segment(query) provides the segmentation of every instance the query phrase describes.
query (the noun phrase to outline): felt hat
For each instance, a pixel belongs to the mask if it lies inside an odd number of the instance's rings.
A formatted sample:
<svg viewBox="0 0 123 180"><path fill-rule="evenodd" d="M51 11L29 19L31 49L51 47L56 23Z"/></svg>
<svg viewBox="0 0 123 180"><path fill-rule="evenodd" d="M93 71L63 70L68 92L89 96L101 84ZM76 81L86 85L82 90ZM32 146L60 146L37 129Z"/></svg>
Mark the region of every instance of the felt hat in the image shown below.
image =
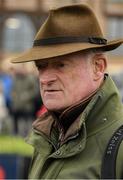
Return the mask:
<svg viewBox="0 0 123 180"><path fill-rule="evenodd" d="M74 5L66 6L55 9L50 10L48 18L46 20L39 30L34 40L33 47L19 56L14 58L11 62L17 63L21 63L25 62L34 61L50 58L64 55L79 51L91 49L99 49L105 51L109 51L114 49L121 45L122 42L123 44L123 39L121 39L110 41L106 40L102 32L101 28L95 15L93 11L88 6L81 4L78 4Z"/></svg>

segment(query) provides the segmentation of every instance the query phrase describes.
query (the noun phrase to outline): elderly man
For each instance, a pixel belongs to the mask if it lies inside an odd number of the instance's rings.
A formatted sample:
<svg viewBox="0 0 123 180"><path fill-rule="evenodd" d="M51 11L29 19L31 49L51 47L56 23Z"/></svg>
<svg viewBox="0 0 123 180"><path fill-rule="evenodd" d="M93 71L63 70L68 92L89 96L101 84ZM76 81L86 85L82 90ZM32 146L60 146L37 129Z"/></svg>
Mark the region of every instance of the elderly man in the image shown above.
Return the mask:
<svg viewBox="0 0 123 180"><path fill-rule="evenodd" d="M105 168L109 174L112 170L109 164L103 165L105 157L105 150L110 139L114 133L123 123L123 109L121 100L116 87L111 78L106 72L107 60L104 52L112 50L120 46L123 41L122 39L109 42L105 39L103 35L97 20L94 14L90 8L84 5L71 5L52 10L51 10L48 18L43 25L35 38L33 47L27 52L12 61L15 63L34 61L39 73L40 90L43 103L47 110L46 112L33 123L33 129L29 136L27 141L34 146L34 153L31 166L30 167L29 178L34 179L99 179L103 177L110 178L110 175L101 175L103 174ZM113 169L114 178L121 178L123 171L123 144L121 144L117 155L116 168ZM109 146L107 154L112 154L112 150L113 146ZM116 143L119 137L115 136L115 141ZM120 129L120 135L123 129Z"/></svg>

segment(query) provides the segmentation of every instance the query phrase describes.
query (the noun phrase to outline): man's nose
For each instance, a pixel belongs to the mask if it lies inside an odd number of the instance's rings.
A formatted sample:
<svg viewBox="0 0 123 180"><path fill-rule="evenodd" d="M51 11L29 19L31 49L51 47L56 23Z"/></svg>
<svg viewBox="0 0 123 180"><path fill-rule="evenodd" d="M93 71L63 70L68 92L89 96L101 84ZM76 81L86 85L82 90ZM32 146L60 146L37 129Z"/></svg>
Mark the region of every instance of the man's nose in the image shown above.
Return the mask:
<svg viewBox="0 0 123 180"><path fill-rule="evenodd" d="M43 86L44 83L44 85L51 84L56 81L57 78L55 74L51 71L45 71L44 73L40 74L40 82Z"/></svg>

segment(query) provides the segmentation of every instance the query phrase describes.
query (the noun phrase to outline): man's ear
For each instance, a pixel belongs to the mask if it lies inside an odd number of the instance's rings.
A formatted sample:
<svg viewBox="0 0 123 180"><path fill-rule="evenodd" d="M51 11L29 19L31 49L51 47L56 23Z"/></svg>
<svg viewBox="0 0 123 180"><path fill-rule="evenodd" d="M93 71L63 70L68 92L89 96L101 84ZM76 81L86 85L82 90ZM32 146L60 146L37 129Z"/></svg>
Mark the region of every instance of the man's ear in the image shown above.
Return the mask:
<svg viewBox="0 0 123 180"><path fill-rule="evenodd" d="M107 63L106 58L103 54L98 54L94 56L92 61L93 63L93 67L94 79L95 81L100 79L100 78L104 77L104 74L107 67Z"/></svg>

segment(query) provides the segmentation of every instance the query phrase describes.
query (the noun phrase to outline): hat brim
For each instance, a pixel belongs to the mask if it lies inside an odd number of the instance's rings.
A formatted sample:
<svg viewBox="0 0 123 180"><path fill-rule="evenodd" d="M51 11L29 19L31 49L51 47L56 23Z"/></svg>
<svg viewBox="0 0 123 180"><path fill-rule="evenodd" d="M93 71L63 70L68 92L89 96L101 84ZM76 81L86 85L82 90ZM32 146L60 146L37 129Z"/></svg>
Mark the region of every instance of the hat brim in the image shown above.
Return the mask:
<svg viewBox="0 0 123 180"><path fill-rule="evenodd" d="M89 43L69 43L59 44L51 45L37 46L32 48L26 52L15 58L10 61L13 63L22 63L27 62L40 60L44 59L51 58L59 56L65 55L79 51L83 50L94 49L99 49L105 51L110 51L115 49L120 46L123 42L123 39L118 39L120 40L116 40L108 42L106 45L93 44Z"/></svg>

